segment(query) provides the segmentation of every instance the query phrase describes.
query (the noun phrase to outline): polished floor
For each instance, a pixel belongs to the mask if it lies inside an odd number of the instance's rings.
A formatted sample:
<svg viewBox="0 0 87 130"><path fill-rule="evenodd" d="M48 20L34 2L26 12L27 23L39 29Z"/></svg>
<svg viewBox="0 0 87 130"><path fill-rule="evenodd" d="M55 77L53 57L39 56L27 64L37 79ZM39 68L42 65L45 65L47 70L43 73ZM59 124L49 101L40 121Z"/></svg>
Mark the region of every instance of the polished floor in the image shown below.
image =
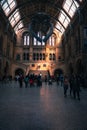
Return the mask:
<svg viewBox="0 0 87 130"><path fill-rule="evenodd" d="M42 85L42 87L31 87L25 88L24 84L23 87L24 88L19 88L19 84L18 83L13 81L14 82L5 84L0 83L0 130L87 130L87 89L85 89L81 88L81 92L80 94L81 98L80 102L77 98L76 100L71 97L70 98L69 91L68 89L68 96L65 98L63 94L63 87L62 87L59 85L58 87L55 82L51 85L50 86L45 84L44 82Z"/></svg>

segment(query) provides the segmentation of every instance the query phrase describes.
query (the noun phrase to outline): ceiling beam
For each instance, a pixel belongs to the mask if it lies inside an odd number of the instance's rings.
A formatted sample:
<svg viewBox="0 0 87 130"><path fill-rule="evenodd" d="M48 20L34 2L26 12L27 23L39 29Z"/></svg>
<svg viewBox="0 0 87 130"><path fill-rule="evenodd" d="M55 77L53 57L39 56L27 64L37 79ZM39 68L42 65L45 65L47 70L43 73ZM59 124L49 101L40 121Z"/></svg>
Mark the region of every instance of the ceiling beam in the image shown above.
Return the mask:
<svg viewBox="0 0 87 130"><path fill-rule="evenodd" d="M34 14L27 14L29 15L25 15L22 17L21 18L14 26L13 28L15 28L16 25L18 25L18 23L26 18L31 19L32 19L33 15ZM64 25L58 20L58 18L53 17L55 16L50 16L52 20L56 21L54 22L59 22L62 26L64 29L65 29ZM28 23L29 24L31 21L28 22Z"/></svg>
<svg viewBox="0 0 87 130"><path fill-rule="evenodd" d="M8 15L8 19L10 17L13 12L15 12L16 9L19 9L20 12L20 9L24 8L26 6L30 5L30 7L38 4L38 7L39 5L40 4L40 7L42 3L40 3L42 2L38 3L35 1L34 2L30 1L25 1L27 2L23 2L20 4L16 6L18 7L15 7L13 11ZM62 8L57 7L54 5L53 4L51 1L45 5L47 5L47 7L50 7L58 11L59 13L62 9L66 15L71 19L71 18L66 11Z"/></svg>

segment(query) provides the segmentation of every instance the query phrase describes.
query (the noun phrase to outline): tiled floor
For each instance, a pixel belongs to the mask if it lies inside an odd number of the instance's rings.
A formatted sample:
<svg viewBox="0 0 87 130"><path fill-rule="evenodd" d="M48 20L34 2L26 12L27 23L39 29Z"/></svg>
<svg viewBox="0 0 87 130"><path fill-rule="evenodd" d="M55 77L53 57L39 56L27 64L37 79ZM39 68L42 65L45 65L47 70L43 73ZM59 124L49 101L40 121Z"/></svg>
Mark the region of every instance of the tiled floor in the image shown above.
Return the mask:
<svg viewBox="0 0 87 130"><path fill-rule="evenodd" d="M31 87L25 88L23 85L23 88L19 88L19 84L14 82L11 83L7 84L0 84L0 130L87 130L87 89L85 89L81 88L81 99L80 101L76 99L76 100L69 96L69 91L67 98L64 98L63 91L63 87L55 85L57 84L55 83L54 82L52 86L46 85L43 82L42 87L35 87L29 88Z"/></svg>

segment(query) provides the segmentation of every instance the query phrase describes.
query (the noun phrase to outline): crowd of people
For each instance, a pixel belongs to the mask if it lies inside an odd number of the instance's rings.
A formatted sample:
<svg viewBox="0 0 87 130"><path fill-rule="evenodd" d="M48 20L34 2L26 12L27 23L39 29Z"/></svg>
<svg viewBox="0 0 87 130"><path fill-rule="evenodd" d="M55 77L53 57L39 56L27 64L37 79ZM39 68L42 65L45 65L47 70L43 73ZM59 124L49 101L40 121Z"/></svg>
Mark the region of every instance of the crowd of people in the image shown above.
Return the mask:
<svg viewBox="0 0 87 130"><path fill-rule="evenodd" d="M65 74L65 77L62 73L61 75L57 76L55 80L57 83L57 87L58 85L63 86L64 92L64 97L67 97L67 93L68 89L71 97L72 95L74 99L78 98L76 99L80 100L80 94L81 88L80 90L81 83L80 85L81 81L80 83L80 77L77 75L72 74L71 76L66 76ZM30 87L34 86L35 82L37 86L42 86L42 78L40 74L36 76L36 75L33 74L31 75L28 76L28 75L24 77L24 78L20 76L19 79L19 83L21 88L22 86L22 82L24 79L25 87L27 87L29 83ZM54 81L54 80L50 75L49 77L46 75L45 74L44 80L45 84L49 83L47 84L52 85Z"/></svg>
<svg viewBox="0 0 87 130"><path fill-rule="evenodd" d="M16 79L14 80L19 82L20 89L23 85L23 81L25 84L26 89L27 88L29 84L30 87L32 87L36 84L38 87L42 86L42 78L40 74L38 75L30 74L32 75L27 75L24 77L23 75L19 75L15 78Z"/></svg>
<svg viewBox="0 0 87 130"><path fill-rule="evenodd" d="M79 101L80 99L80 94L81 88L80 90L81 84L80 77L77 75L71 74L73 75L69 76L64 75L66 76L61 75L57 77L57 83L59 86L59 82L62 87L63 85L64 91L64 97L67 97L67 92L69 89L70 96L73 96L75 100L77 98Z"/></svg>
<svg viewBox="0 0 87 130"><path fill-rule="evenodd" d="M44 79L43 81L42 76L41 74L37 75L32 74L30 75L23 76L21 73L20 75L18 75L14 78L16 79L14 80L19 82L19 87L21 88L23 87L23 83L24 83L26 88L29 86L31 87L36 85L38 87L42 86L42 83L44 80L45 84L52 85L54 81L55 82L57 83L57 86L62 86L64 91L64 97L68 97L67 96L68 91L70 95L71 96L75 99L78 98L76 99L80 100L80 93L81 89L80 89L82 81L81 83L81 79L79 75L77 75L73 74L69 76L65 75L65 76L62 74L56 76L55 81L53 77L45 75ZM12 76L9 76L9 78L3 77L3 81L8 81L5 79L9 79L10 81L12 80Z"/></svg>

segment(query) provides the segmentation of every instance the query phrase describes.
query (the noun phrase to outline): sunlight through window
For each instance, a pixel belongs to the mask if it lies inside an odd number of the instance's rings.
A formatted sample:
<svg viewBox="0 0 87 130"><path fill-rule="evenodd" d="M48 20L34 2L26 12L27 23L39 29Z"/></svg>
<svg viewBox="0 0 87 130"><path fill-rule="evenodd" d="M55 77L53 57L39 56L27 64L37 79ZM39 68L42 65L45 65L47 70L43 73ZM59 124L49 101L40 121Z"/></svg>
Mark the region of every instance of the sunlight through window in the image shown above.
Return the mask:
<svg viewBox="0 0 87 130"><path fill-rule="evenodd" d="M65 0L64 4L63 2L63 7L65 11L69 14L71 18L73 17L76 11L79 6L79 4L74 0L75 1L71 0Z"/></svg>
<svg viewBox="0 0 87 130"><path fill-rule="evenodd" d="M2 0L0 3L2 7L2 8L7 16L8 16L8 15L16 6L16 1L14 0L9 0L5 1L7 0Z"/></svg>
<svg viewBox="0 0 87 130"><path fill-rule="evenodd" d="M55 26L55 27L59 32L63 34L65 31L65 30L69 24L70 22L70 18L71 17L71 19L72 18L79 7L79 3L80 3L84 0L64 0L62 7L64 10L65 11L61 10L60 9L60 13L58 19L60 22L57 22ZM21 20L20 11L19 9L15 9L17 8L17 4L16 0L1 0L0 3L1 6L4 12L9 18L8 18L11 25L14 29L15 33L16 32L20 29L24 27L23 22ZM39 45L43 44L42 45L46 44L43 42L42 43L39 41L37 41L37 44ZM70 16L69 18L68 16L69 16ZM40 35L39 33L38 35Z"/></svg>
<svg viewBox="0 0 87 130"><path fill-rule="evenodd" d="M61 33L64 33L65 30L62 25L58 22L57 22L55 26L58 30L60 30Z"/></svg>
<svg viewBox="0 0 87 130"><path fill-rule="evenodd" d="M67 27L70 21L69 17L65 14L63 10L61 10L60 14L58 20L59 18L59 21L63 24L65 28Z"/></svg>
<svg viewBox="0 0 87 130"><path fill-rule="evenodd" d="M11 22L12 27L17 23L20 18L20 15L18 9L9 17L10 24Z"/></svg>

